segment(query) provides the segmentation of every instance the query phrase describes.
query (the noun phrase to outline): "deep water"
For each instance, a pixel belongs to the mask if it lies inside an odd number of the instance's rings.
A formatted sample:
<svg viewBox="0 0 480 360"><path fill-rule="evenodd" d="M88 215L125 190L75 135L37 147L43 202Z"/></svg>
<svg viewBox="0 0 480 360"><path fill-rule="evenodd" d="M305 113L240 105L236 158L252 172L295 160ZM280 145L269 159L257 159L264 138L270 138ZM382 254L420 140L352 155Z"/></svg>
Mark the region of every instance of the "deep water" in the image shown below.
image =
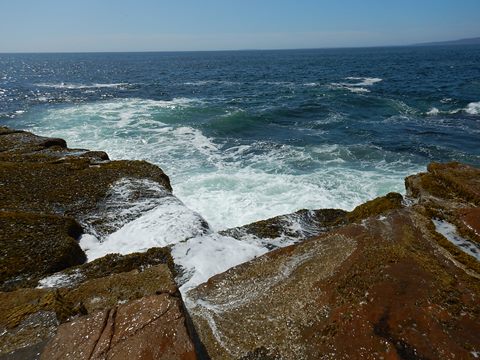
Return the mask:
<svg viewBox="0 0 480 360"><path fill-rule="evenodd" d="M430 161L460 161L480 166L480 47L474 46L319 50L164 53L47 54L0 54L0 124L32 131L39 134L65 138L71 147L105 150L114 158L145 159L157 164L170 176L175 193L187 206L201 214L216 231L304 208L339 208L350 209L364 201L391 191L403 192L403 180L406 175L423 170Z"/></svg>

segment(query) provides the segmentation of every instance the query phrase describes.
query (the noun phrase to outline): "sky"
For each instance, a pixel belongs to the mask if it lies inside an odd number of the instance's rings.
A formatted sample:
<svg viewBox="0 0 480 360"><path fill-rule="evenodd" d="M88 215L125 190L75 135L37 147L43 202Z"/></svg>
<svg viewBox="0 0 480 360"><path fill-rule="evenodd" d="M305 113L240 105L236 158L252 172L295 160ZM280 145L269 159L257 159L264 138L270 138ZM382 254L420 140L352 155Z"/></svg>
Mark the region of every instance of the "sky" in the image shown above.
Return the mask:
<svg viewBox="0 0 480 360"><path fill-rule="evenodd" d="M400 45L474 37L480 37L480 0L168 0L0 0L0 52L75 52L98 51L185 51L208 50L264 49L280 49Z"/></svg>

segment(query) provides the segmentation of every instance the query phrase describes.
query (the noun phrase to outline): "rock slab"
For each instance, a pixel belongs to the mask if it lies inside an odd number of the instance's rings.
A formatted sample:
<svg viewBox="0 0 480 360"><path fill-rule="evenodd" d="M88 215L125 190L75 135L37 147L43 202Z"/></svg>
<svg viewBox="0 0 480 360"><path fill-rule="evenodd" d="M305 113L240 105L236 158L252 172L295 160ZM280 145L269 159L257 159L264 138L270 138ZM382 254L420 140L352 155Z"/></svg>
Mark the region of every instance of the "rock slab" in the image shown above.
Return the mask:
<svg viewBox="0 0 480 360"><path fill-rule="evenodd" d="M46 347L40 358L46 360L65 359L79 360L86 359L123 359L127 360L140 359L186 359L196 359L195 350L189 335L186 330L185 321L180 300L167 294L145 297L111 309L107 311L99 311L90 316L86 316L72 322L61 325L55 338Z"/></svg>

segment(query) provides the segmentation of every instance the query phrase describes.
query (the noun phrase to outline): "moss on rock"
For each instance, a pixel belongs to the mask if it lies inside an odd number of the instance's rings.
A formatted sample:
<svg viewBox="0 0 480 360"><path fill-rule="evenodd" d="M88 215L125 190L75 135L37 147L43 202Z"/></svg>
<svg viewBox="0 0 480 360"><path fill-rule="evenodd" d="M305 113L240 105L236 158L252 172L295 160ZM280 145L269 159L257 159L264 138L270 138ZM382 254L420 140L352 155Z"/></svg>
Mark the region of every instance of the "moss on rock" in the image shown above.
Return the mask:
<svg viewBox="0 0 480 360"><path fill-rule="evenodd" d="M102 200L114 182L126 177L130 178L149 179L159 183L171 190L168 179L161 169L144 161L116 161L93 165L88 158L71 157L52 162L19 163L5 162L0 162L0 180L4 185L2 206L4 210L17 211L45 212L76 217L81 217L94 210L98 202Z"/></svg>
<svg viewBox="0 0 480 360"><path fill-rule="evenodd" d="M0 127L0 196L2 200L0 207L1 214L0 219L2 231L0 235L3 245L0 254L0 290L6 291L34 284L39 278L75 265L83 263L86 259L76 240L82 232L80 225L73 219L81 220L98 210L98 205L107 195L113 183L125 178L151 180L163 186L167 191L171 191L170 181L160 168L144 161L108 161L108 155L103 152L90 152L83 150L68 149L63 139L42 137L26 132Z"/></svg>
<svg viewBox="0 0 480 360"><path fill-rule="evenodd" d="M14 212L0 212L0 241L1 245L0 250L0 291L9 291L21 287L34 285L39 278L75 265L81 264L86 261L86 256L79 246L77 240L82 231L80 225L72 218L50 215Z"/></svg>
<svg viewBox="0 0 480 360"><path fill-rule="evenodd" d="M403 199L402 195L392 192L386 195L367 202L358 206L352 211L348 213L347 217L350 222L357 222L364 219L374 216L378 216L386 213L389 211L402 208L402 203Z"/></svg>

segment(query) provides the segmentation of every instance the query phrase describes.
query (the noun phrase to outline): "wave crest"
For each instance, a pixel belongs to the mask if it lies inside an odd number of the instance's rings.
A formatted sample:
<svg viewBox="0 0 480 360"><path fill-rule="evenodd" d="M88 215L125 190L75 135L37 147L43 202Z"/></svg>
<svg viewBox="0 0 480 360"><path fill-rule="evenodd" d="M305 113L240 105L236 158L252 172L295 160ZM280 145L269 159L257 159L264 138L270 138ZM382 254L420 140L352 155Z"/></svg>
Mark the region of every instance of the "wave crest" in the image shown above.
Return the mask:
<svg viewBox="0 0 480 360"><path fill-rule="evenodd" d="M130 85L127 83L104 83L84 84L80 84L66 83L63 82L54 84L48 83L39 83L34 85L38 87L61 89L65 89L69 90L80 89L85 89L108 88L113 88L124 87Z"/></svg>

